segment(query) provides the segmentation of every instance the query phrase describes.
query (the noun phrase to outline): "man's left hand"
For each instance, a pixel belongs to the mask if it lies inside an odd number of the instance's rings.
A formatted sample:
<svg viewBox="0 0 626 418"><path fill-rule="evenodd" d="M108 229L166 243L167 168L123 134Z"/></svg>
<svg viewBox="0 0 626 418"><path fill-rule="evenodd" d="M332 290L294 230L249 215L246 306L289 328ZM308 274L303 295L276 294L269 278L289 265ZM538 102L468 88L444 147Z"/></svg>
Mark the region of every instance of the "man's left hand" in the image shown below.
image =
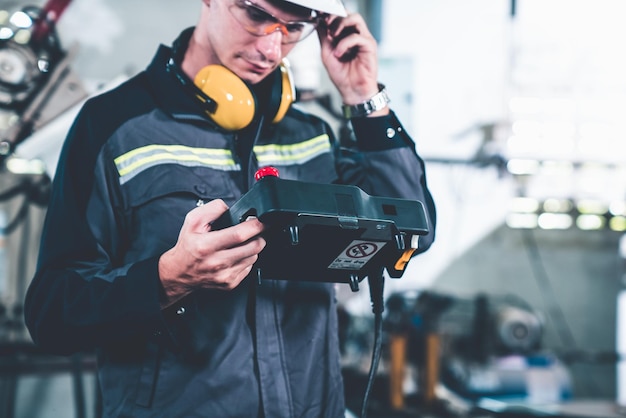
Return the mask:
<svg viewBox="0 0 626 418"><path fill-rule="evenodd" d="M343 103L350 105L361 103L369 99L378 92L378 71L377 42L370 32L362 16L358 14L351 14L344 18L329 15L324 17L318 27L318 34L320 39L322 60L332 81L339 91L342 97Z"/></svg>

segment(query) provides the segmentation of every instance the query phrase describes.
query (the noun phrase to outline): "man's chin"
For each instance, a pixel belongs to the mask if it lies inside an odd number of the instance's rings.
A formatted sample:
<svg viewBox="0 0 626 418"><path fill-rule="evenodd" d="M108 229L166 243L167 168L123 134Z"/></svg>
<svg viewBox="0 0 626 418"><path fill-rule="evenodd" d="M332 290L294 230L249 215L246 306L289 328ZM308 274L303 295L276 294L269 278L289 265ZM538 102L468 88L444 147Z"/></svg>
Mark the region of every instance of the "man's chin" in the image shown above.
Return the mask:
<svg viewBox="0 0 626 418"><path fill-rule="evenodd" d="M265 79L268 76L275 70L276 66L266 67L268 66L260 66L246 61L244 65L239 67L235 72L241 79L248 83L253 85L258 83Z"/></svg>
<svg viewBox="0 0 626 418"><path fill-rule="evenodd" d="M246 72L241 75L240 78L250 85L255 85L259 83L271 74L272 70L261 73L253 72Z"/></svg>

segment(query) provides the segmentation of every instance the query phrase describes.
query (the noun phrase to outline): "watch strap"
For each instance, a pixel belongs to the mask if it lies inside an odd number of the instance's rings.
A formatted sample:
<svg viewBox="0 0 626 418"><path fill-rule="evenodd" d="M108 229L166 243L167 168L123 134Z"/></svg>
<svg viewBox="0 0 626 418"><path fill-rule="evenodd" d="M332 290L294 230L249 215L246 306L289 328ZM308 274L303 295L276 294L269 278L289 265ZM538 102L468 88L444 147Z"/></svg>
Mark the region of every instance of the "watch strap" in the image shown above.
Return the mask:
<svg viewBox="0 0 626 418"><path fill-rule="evenodd" d="M366 116L376 111L384 109L390 101L388 94L384 85L379 83L379 92L366 101L355 105L343 105L342 108L344 117L347 119Z"/></svg>

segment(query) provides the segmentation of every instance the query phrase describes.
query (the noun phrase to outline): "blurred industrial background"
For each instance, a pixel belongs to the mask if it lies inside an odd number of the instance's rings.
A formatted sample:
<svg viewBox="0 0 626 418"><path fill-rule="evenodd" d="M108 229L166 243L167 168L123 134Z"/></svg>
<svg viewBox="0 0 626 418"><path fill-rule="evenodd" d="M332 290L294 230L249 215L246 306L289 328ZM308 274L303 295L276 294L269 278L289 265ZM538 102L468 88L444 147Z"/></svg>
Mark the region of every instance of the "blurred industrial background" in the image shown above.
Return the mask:
<svg viewBox="0 0 626 418"><path fill-rule="evenodd" d="M403 278L386 280L383 352L370 402L372 417L463 416L549 416L620 417L626 404L626 379L621 355L626 349L626 312L621 294L626 274L626 60L624 51L626 3L622 0L346 0L347 8L363 13L380 45L380 81L387 85L394 108L426 161L428 181L438 209L437 240L430 251L412 260ZM0 0L0 361L0 416L26 418L97 417L98 401L93 360L89 352L68 358L49 357L37 352L23 326L21 304L34 268L49 185L64 137L82 102L145 68L159 43L170 44L183 28L194 25L201 2L94 0L52 1ZM358 414L370 365L374 325L367 288L354 292L340 288L345 381L350 416ZM317 61L314 36L295 49L290 59L302 101L299 105L328 117L339 133L346 127L338 117L339 104ZM44 6L57 13L54 38L39 42L32 24Z"/></svg>

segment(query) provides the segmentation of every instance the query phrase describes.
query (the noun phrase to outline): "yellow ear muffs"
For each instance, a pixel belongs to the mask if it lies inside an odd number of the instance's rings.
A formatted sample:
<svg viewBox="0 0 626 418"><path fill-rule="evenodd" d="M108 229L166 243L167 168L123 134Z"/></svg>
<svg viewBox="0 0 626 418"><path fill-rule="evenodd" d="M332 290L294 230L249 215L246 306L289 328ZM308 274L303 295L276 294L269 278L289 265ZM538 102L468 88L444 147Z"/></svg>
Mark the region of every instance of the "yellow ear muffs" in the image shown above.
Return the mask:
<svg viewBox="0 0 626 418"><path fill-rule="evenodd" d="M281 81L282 87L280 104L272 122L277 123L282 119L295 99L296 94L295 91L295 86L292 81L293 80L289 62L285 59L283 59L279 68L281 75Z"/></svg>
<svg viewBox="0 0 626 418"><path fill-rule="evenodd" d="M247 85L236 75L225 67L218 65L209 65L201 69L195 77L194 84L205 94L213 100L216 104L213 112L206 110L212 120L221 127L228 130L236 130L243 129L251 123L255 114L255 99Z"/></svg>
<svg viewBox="0 0 626 418"><path fill-rule="evenodd" d="M225 129L235 131L247 127L253 120L256 110L256 101L248 86L234 73L222 65L210 65L202 68L196 75L194 79L195 86L199 88L202 94L196 93L197 98L206 104L210 104L206 111L209 116L216 124ZM284 58L279 67L280 81L275 88L280 88L280 102L271 122L278 123L285 115L295 99L295 87L288 61Z"/></svg>

